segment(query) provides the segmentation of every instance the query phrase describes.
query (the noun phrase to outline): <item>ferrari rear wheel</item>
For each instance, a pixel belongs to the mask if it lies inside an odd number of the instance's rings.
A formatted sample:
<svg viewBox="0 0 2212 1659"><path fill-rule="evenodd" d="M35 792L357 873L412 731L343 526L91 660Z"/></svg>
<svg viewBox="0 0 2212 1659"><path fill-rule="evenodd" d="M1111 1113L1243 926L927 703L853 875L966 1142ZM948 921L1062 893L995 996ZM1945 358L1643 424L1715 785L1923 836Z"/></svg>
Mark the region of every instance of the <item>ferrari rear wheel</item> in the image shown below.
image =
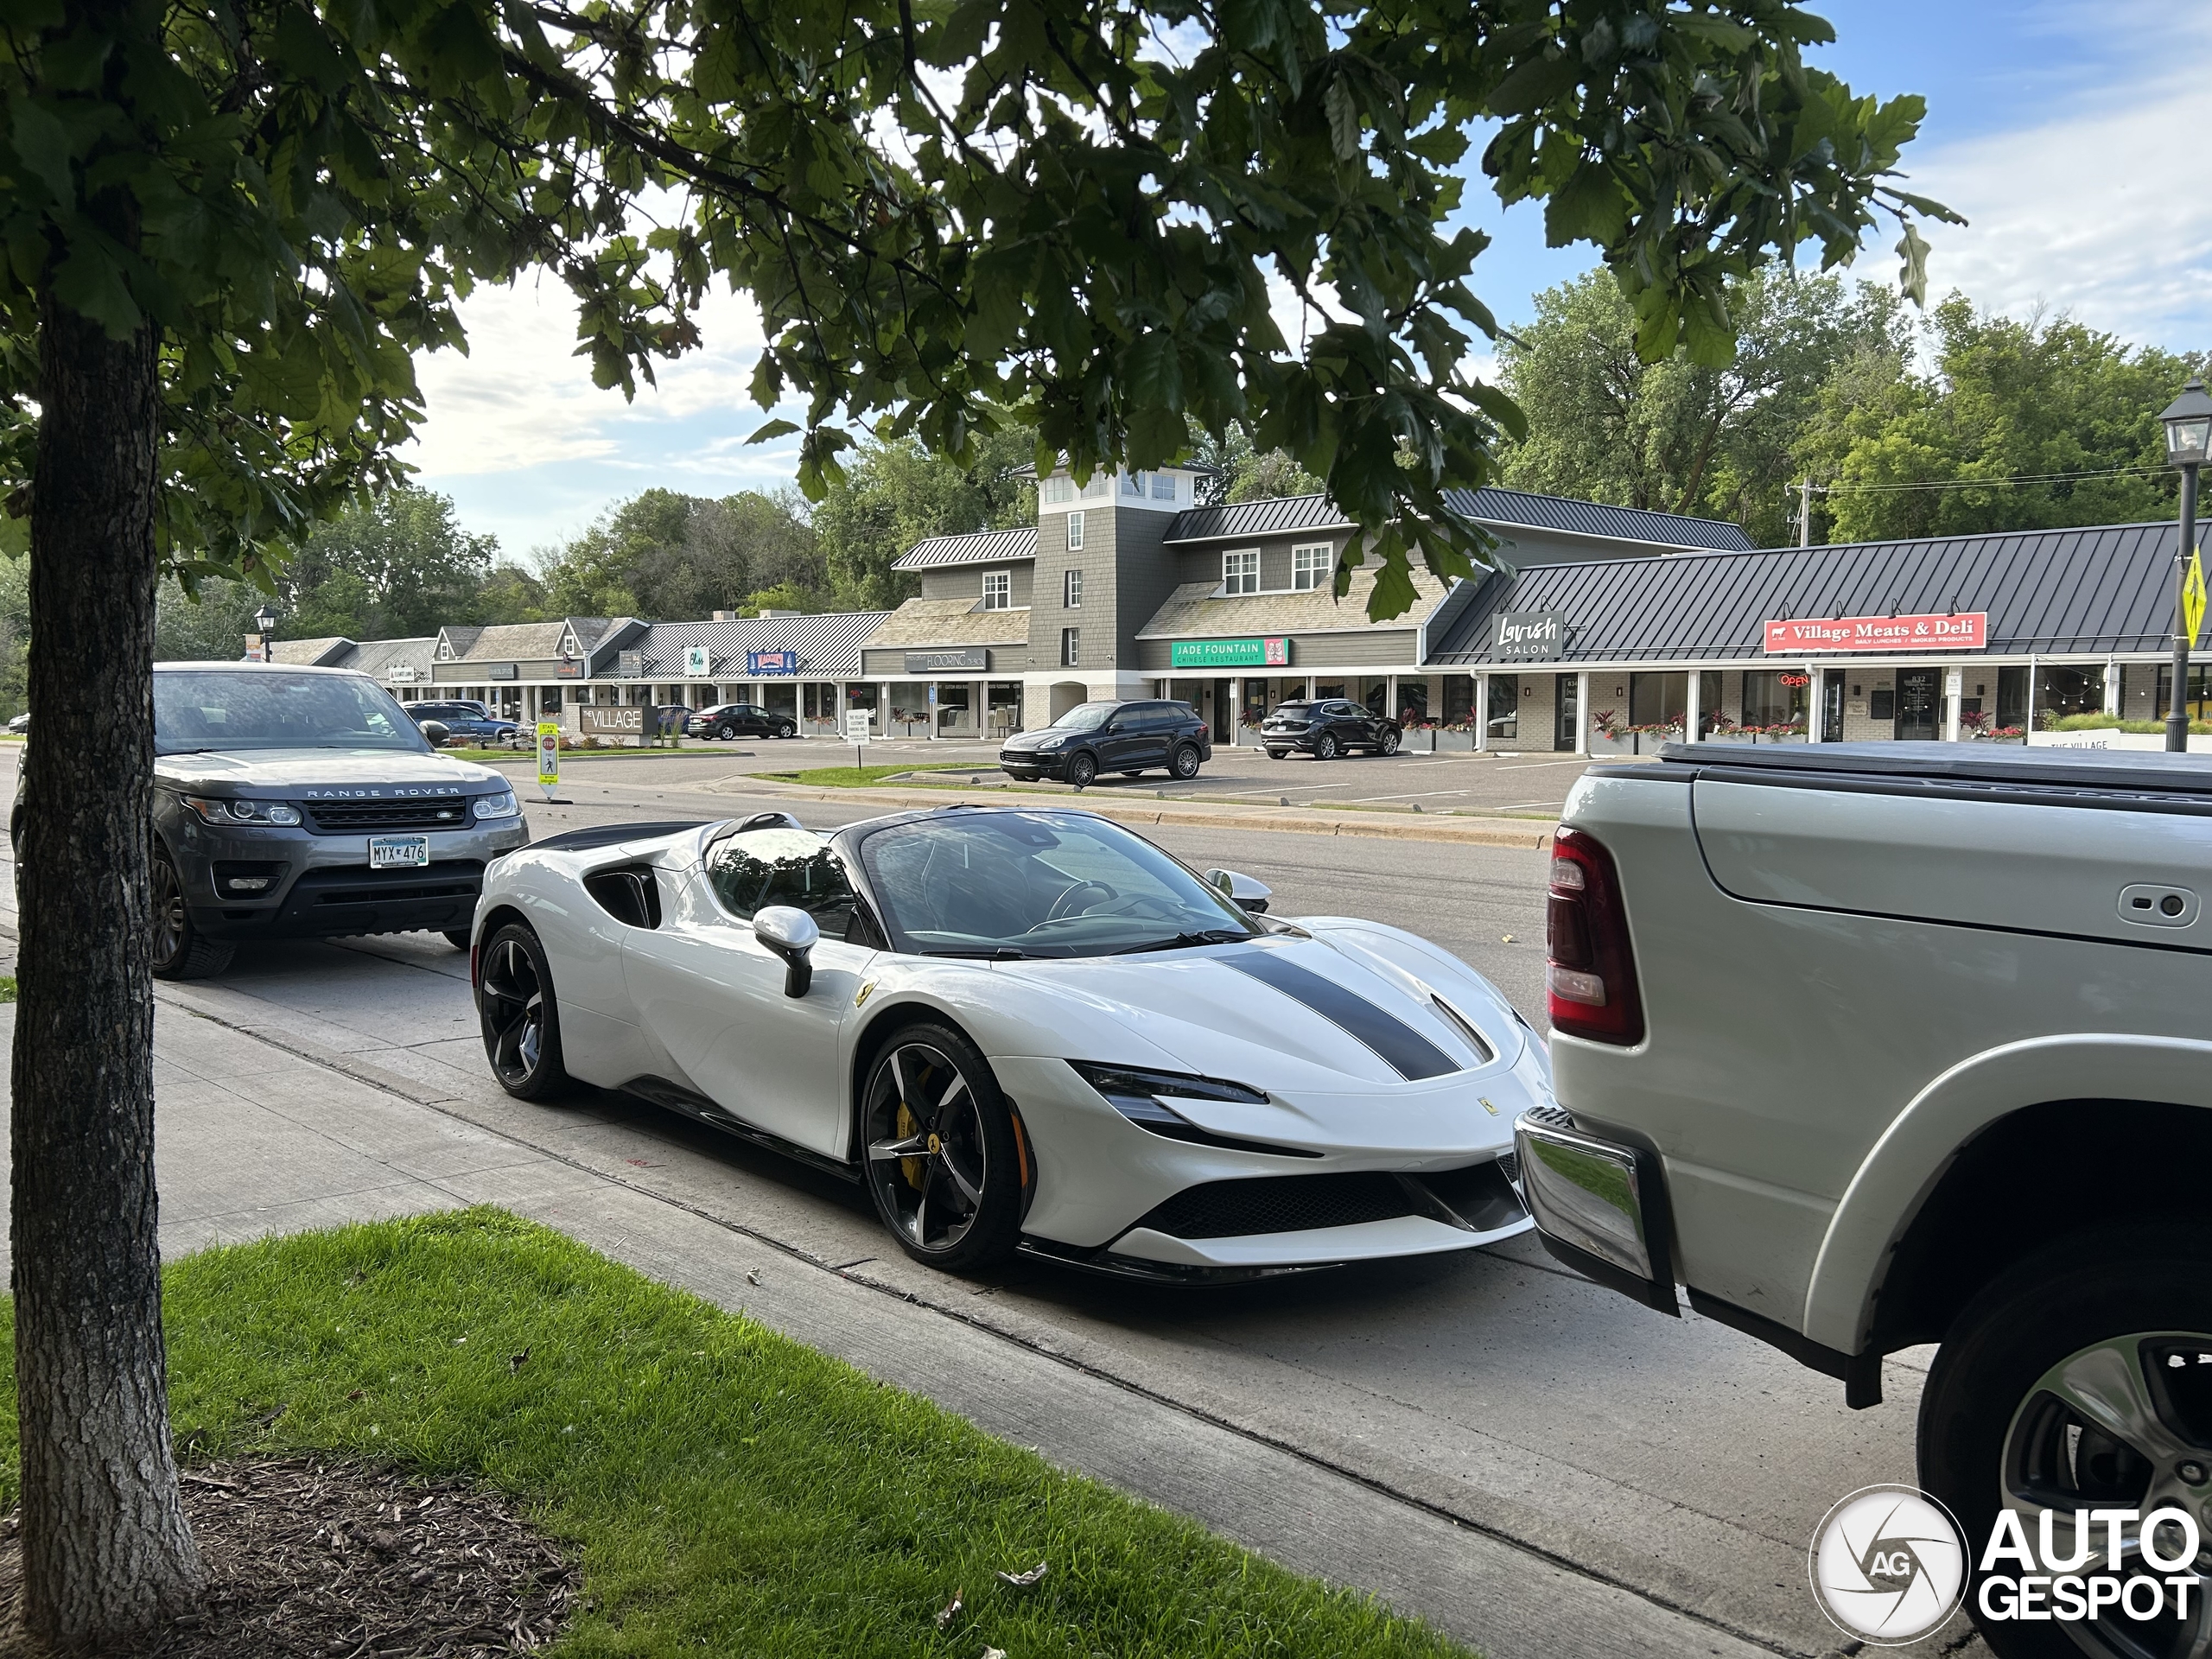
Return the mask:
<svg viewBox="0 0 2212 1659"><path fill-rule="evenodd" d="M880 1217L904 1249L917 1261L954 1272L982 1268L1011 1256L1018 1243L1027 1169L1009 1109L981 1054L958 1033L938 1024L917 1024L895 1033L877 1058L865 1089L861 1127L868 1187Z"/></svg>
<svg viewBox="0 0 2212 1659"><path fill-rule="evenodd" d="M571 1082L564 1069L555 991L542 944L530 927L516 922L498 929L483 950L477 994L482 1036L490 1065L501 1086L511 1095L524 1100L544 1101L566 1089Z"/></svg>

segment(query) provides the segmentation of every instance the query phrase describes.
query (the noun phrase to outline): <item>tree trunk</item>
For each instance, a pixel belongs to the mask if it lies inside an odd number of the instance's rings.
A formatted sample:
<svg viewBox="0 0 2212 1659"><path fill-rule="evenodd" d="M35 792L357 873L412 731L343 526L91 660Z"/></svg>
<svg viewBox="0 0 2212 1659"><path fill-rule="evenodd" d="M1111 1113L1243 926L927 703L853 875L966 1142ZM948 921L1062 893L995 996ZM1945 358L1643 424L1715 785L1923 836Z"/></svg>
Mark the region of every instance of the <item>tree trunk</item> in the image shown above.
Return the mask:
<svg viewBox="0 0 2212 1659"><path fill-rule="evenodd" d="M41 317L41 409L33 499L29 693L34 719L21 777L21 996L12 1061L12 1275L22 1476L22 1618L29 1637L59 1649L92 1648L143 1629L194 1599L204 1574L181 1506L168 1427L156 1234L149 872L152 774L151 662L155 619L159 378L153 325L123 341L48 297Z"/></svg>

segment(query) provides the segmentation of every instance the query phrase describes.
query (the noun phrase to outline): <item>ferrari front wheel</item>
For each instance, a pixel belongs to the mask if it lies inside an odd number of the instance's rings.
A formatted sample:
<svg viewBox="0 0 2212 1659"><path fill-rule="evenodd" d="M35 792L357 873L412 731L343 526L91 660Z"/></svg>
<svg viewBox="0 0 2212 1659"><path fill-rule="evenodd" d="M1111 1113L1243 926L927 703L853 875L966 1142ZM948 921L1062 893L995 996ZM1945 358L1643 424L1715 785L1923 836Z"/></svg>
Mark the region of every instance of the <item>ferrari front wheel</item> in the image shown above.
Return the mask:
<svg viewBox="0 0 2212 1659"><path fill-rule="evenodd" d="M1017 1245L1028 1165L1013 1116L982 1056L966 1039L947 1027L919 1023L896 1033L876 1058L863 1093L861 1126L866 1181L880 1217L908 1255L926 1264L955 1272L983 1268L1010 1257Z"/></svg>
<svg viewBox="0 0 2212 1659"><path fill-rule="evenodd" d="M511 1095L527 1101L544 1101L568 1087L553 982L541 943L530 927L516 923L498 929L483 949L476 992L482 1036L488 1060L499 1084Z"/></svg>

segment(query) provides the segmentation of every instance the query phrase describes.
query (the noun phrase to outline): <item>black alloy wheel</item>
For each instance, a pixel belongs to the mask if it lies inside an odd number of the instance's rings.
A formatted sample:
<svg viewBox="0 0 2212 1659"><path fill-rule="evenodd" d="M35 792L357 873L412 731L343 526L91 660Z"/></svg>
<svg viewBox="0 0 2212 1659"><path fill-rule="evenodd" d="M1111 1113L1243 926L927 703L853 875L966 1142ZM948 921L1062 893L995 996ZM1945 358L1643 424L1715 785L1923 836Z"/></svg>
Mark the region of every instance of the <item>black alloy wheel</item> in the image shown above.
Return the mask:
<svg viewBox="0 0 2212 1659"><path fill-rule="evenodd" d="M1087 789L1095 782L1098 769L1096 760L1088 753L1079 753L1067 760L1065 772L1066 780L1076 790Z"/></svg>
<svg viewBox="0 0 2212 1659"><path fill-rule="evenodd" d="M152 972L156 978L186 980L214 976L228 967L235 952L233 944L204 938L192 920L181 878L166 848L156 842L149 859L152 917Z"/></svg>
<svg viewBox="0 0 2212 1659"><path fill-rule="evenodd" d="M1200 755L1196 745L1185 743L1177 747L1171 758L1170 774L1177 779L1186 781L1198 777L1200 766Z"/></svg>
<svg viewBox="0 0 2212 1659"><path fill-rule="evenodd" d="M866 1181L880 1219L908 1255L925 1263L955 1272L981 1268L1010 1257L1018 1244L1023 1193L1028 1172L1012 1115L982 1058L963 1037L946 1027L921 1023L894 1033L874 1062L863 1095L860 1128Z"/></svg>
<svg viewBox="0 0 2212 1659"><path fill-rule="evenodd" d="M2076 1510L2179 1509L2196 1519L2202 1541L2212 1507L2212 1228L2192 1223L2155 1223L2071 1235L2019 1264L1983 1290L1954 1320L1938 1351L1919 1408L1918 1459L1922 1485L1951 1508L1966 1532L1970 1566L1981 1553L2002 1509L2013 1511L2032 1548L2039 1548L2047 1513L2054 1553L2063 1560L2079 1552L2073 1520ZM2097 1620L2038 1623L1975 1619L2000 1659L2196 1659L2212 1650L2212 1611L2197 1594L2180 1617L2169 1596L2157 1618L2138 1621L2107 1608ZM2171 1574L2144 1556L2140 1526L2121 1529L2120 1576ZM2181 1529L2167 1522L2152 1532L2153 1554L2171 1559L2181 1546ZM2200 1548L2193 1571L2212 1580L2212 1545ZM2102 1522L2090 1523L2100 1568L2107 1539ZM1980 1573L1966 1605L1979 1606Z"/></svg>
<svg viewBox="0 0 2212 1659"><path fill-rule="evenodd" d="M1381 736L1378 746L1378 753L1384 757L1391 756L1397 753L1401 745L1402 735L1398 728L1394 726L1385 728Z"/></svg>
<svg viewBox="0 0 2212 1659"><path fill-rule="evenodd" d="M570 1081L564 1069L554 986L541 944L532 930L519 922L500 927L486 945L480 962L477 996L481 1031L487 1058L499 1084L512 1096L541 1102L568 1088Z"/></svg>
<svg viewBox="0 0 2212 1659"><path fill-rule="evenodd" d="M1339 753L1339 746L1336 735L1332 732L1324 732L1316 741L1314 748L1315 759L1325 761L1335 760Z"/></svg>

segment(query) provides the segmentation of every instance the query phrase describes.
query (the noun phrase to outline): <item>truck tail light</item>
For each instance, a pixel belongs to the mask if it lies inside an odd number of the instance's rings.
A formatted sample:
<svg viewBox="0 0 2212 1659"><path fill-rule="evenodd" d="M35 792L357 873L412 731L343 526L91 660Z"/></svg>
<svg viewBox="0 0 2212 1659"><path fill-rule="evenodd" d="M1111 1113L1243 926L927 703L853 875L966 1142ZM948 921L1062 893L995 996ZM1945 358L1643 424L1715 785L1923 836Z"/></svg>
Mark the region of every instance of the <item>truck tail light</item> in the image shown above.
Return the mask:
<svg viewBox="0 0 2212 1659"><path fill-rule="evenodd" d="M1562 825L1554 836L1548 904L1548 1014L1554 1028L1563 1034L1625 1046L1641 1042L1645 1028L1632 953L1615 866L1608 850L1587 834Z"/></svg>

